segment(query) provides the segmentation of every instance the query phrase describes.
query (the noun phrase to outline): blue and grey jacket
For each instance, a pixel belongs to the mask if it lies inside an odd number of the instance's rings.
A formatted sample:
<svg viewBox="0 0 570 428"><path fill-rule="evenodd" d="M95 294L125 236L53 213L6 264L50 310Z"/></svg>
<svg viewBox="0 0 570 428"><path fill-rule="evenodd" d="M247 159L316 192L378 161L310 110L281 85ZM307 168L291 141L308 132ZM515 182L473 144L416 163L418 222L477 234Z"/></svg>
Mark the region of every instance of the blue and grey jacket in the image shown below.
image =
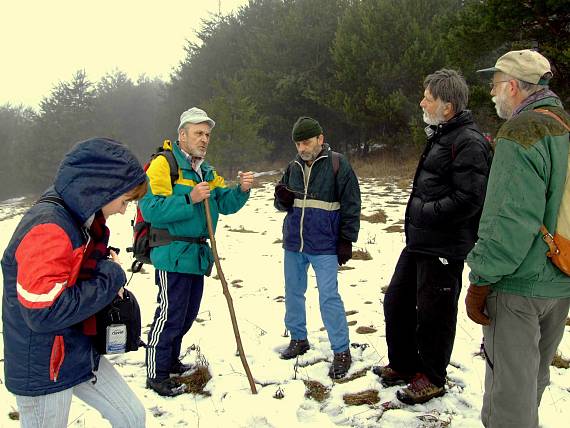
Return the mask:
<svg viewBox="0 0 570 428"><path fill-rule="evenodd" d="M283 224L283 248L289 251L304 252L311 254L336 254L337 241L340 238L353 242L357 241L360 224L361 198L358 180L346 157L340 155L339 169L335 176L333 169L331 151L328 145L324 144L323 149L310 167L297 155L295 159L290 162L280 182L284 184L295 193L294 207L287 209L275 198L274 205L279 211L288 211Z"/></svg>

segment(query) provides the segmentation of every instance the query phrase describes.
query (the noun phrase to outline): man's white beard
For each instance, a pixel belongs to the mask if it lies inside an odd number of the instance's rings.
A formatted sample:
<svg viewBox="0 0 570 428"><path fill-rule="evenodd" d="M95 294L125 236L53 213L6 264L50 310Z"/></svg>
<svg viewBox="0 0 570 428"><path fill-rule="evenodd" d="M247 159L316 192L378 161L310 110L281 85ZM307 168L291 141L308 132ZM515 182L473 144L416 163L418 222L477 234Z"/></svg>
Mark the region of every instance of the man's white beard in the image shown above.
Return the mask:
<svg viewBox="0 0 570 428"><path fill-rule="evenodd" d="M445 122L445 117L443 116L442 109L438 108L435 113L434 116L430 116L424 109L423 112L423 121L427 124L436 126L444 122Z"/></svg>
<svg viewBox="0 0 570 428"><path fill-rule="evenodd" d="M495 109L498 117L502 119L507 120L511 117L512 113L509 108L507 104L505 99L499 96L501 95L497 95L492 98L492 100L495 105Z"/></svg>

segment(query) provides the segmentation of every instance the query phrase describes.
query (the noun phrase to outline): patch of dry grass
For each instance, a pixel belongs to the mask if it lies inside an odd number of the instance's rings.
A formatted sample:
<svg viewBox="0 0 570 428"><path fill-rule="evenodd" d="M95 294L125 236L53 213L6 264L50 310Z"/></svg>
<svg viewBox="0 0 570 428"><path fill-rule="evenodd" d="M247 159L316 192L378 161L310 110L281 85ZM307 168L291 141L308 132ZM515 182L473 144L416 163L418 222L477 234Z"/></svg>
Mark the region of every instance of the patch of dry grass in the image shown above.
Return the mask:
<svg viewBox="0 0 570 428"><path fill-rule="evenodd" d="M239 225L241 226L237 229L231 228L229 230L230 232L247 233L259 233L254 231L246 229L245 228L243 225Z"/></svg>
<svg viewBox="0 0 570 428"><path fill-rule="evenodd" d="M355 157L350 159L351 164L359 177L383 178L390 177L402 177L397 180L408 180L408 184L413 175L418 163L420 149L415 147L410 146L401 150L391 149L384 150L363 156Z"/></svg>
<svg viewBox="0 0 570 428"><path fill-rule="evenodd" d="M360 219L364 221L367 221L371 223L386 223L387 217L385 213L382 209L380 209L373 214L369 216L362 214L361 213Z"/></svg>
<svg viewBox="0 0 570 428"><path fill-rule="evenodd" d="M552 361L551 365L555 367L560 368L566 369L570 368L570 360L565 358L558 352L557 352Z"/></svg>
<svg viewBox="0 0 570 428"><path fill-rule="evenodd" d="M388 226L388 227L383 230L385 230L389 233L402 233L404 232L404 228L401 225L397 224L393 224L395 225Z"/></svg>
<svg viewBox="0 0 570 428"><path fill-rule="evenodd" d="M182 376L175 378L182 383L187 384L187 393L191 393L198 394L205 396L210 396L211 394L204 390L205 386L212 377L207 366L198 366L192 373L186 376Z"/></svg>
<svg viewBox="0 0 570 428"><path fill-rule="evenodd" d="M372 405L378 403L380 400L378 390L373 389L369 389L358 393L347 394L343 395L343 400L346 405L356 406L365 404Z"/></svg>
<svg viewBox="0 0 570 428"><path fill-rule="evenodd" d="M377 332L377 329L373 327L365 326L361 326L356 329L356 333L361 334L369 334Z"/></svg>
<svg viewBox="0 0 570 428"><path fill-rule="evenodd" d="M349 376L347 376L343 378L338 379L334 379L333 382L336 383L342 384L347 383L359 378L366 376L369 370L370 370L370 366L360 370L356 372Z"/></svg>
<svg viewBox="0 0 570 428"><path fill-rule="evenodd" d="M324 386L324 385L317 381L310 380L306 380L304 383L306 387L305 397L308 398L313 399L318 402L322 402L328 398L330 393L330 389Z"/></svg>
<svg viewBox="0 0 570 428"><path fill-rule="evenodd" d="M372 256L370 254L367 249L361 250L362 249L357 249L352 252L352 259L357 260L372 260Z"/></svg>

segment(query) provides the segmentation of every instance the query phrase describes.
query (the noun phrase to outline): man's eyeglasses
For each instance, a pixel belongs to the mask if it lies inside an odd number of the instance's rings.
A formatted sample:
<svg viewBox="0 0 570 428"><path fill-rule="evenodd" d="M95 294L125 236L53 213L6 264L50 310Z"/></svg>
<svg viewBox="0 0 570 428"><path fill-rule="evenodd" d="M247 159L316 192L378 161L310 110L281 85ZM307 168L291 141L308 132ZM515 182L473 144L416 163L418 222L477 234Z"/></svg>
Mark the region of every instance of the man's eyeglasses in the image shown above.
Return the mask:
<svg viewBox="0 0 570 428"><path fill-rule="evenodd" d="M494 82L488 82L488 84L490 88L491 89L492 89L499 83L508 82L513 79L508 79L510 80L506 80Z"/></svg>

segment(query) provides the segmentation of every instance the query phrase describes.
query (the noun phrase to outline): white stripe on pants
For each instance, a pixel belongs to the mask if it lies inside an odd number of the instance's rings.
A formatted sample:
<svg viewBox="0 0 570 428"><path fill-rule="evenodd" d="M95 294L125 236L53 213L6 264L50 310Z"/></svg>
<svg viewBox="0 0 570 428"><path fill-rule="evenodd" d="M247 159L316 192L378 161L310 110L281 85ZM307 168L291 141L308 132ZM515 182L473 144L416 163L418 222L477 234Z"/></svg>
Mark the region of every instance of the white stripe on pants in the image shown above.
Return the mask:
<svg viewBox="0 0 570 428"><path fill-rule="evenodd" d="M110 422L112 427L140 428L145 426L145 409L140 401L119 373L103 355L100 360L98 371L94 373L98 379L95 384L90 380L65 390L55 393L33 397L16 395L16 399L20 414L21 428L66 428L69 414L72 397L74 395L100 412L102 416Z"/></svg>

